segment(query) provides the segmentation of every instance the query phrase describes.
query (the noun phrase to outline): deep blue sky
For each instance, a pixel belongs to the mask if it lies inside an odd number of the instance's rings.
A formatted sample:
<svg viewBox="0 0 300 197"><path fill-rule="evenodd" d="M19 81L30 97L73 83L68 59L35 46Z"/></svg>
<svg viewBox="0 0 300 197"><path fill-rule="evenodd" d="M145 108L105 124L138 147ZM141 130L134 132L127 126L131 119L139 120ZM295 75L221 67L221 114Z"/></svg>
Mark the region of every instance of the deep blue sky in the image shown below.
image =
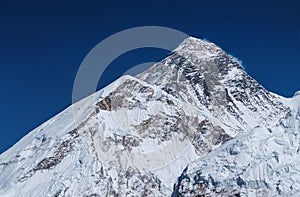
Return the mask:
<svg viewBox="0 0 300 197"><path fill-rule="evenodd" d="M164 26L174 28L199 38L205 38L216 43L226 51L242 60L248 72L257 80L268 89L279 94L290 97L300 88L300 4L295 1L245 1L175 1L143 1L83 1L79 2L69 1L24 1L2 0L0 4L0 58L1 70L0 74L1 92L0 102L1 112L0 125L1 123L0 153L7 149L27 133L71 104L72 87L77 70L87 53L102 40L111 35L125 29L140 26L151 25ZM144 49L131 52L122 56L115 61L107 72L99 87L114 79L125 70L120 69L120 65L129 67L143 62L158 61L164 57L168 52L160 50Z"/></svg>

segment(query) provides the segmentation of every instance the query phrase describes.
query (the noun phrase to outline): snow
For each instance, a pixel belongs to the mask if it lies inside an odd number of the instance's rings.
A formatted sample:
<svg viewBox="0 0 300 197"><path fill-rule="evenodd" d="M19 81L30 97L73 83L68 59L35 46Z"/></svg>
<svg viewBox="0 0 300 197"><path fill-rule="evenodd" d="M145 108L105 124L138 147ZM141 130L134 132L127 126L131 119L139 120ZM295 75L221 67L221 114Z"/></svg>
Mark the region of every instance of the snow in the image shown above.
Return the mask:
<svg viewBox="0 0 300 197"><path fill-rule="evenodd" d="M267 196L282 195L296 196L300 191L300 134L300 95L298 91L293 98L285 98L267 91L246 73L239 64L238 60L228 55L213 43L189 37L167 58L136 77L124 76L101 90L81 100L32 131L7 151L0 155L0 196L86 196L96 194L103 196L127 195L170 196L183 170L188 166L187 175L192 179L179 183L188 188L198 187L193 178L200 172L207 180L212 178L220 185L214 186L211 182L207 189L213 197L213 188L217 191L225 190L230 194L236 190L243 196L254 196L263 195ZM217 66L221 67L213 87L206 90L212 93L224 93L225 104L215 106L215 100L209 95L205 95L203 81L208 80L205 76L205 68L213 62L218 62ZM108 97L113 99L108 109L98 108L97 103ZM215 143L223 136L218 136L218 128L231 138ZM169 93L166 88L173 90Z"/></svg>

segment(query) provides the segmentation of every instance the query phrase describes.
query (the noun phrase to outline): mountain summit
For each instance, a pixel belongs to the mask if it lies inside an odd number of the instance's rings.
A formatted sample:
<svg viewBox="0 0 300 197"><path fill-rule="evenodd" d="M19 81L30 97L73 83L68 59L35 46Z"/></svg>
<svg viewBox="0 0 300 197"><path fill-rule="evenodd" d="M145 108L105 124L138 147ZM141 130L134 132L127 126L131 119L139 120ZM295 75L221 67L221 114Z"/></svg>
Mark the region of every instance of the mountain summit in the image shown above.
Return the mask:
<svg viewBox="0 0 300 197"><path fill-rule="evenodd" d="M91 95L96 100L84 99L70 107L32 131L7 151L0 155L0 196L211 196L288 196L297 196L300 192L300 135L300 100L297 92L293 98L284 98L268 91L247 74L238 60L225 52L213 43L190 37L183 41L168 57L137 76L123 76L105 88ZM79 115L74 122L73 113Z"/></svg>

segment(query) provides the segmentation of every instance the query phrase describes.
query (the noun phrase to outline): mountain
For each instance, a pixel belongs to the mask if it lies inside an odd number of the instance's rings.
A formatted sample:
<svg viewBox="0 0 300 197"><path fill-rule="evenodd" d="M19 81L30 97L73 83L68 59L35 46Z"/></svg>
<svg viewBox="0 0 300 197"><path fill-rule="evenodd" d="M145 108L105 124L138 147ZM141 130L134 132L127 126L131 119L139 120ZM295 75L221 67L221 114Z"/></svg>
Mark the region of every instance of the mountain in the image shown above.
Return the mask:
<svg viewBox="0 0 300 197"><path fill-rule="evenodd" d="M105 88L76 103L29 133L11 148L0 155L0 196L231 196L296 196L300 191L300 135L300 95L298 91L293 98L285 98L268 91L246 73L239 61L225 52L213 43L190 37L183 41L169 56L146 71L136 76L123 76ZM76 121L72 117L76 113Z"/></svg>

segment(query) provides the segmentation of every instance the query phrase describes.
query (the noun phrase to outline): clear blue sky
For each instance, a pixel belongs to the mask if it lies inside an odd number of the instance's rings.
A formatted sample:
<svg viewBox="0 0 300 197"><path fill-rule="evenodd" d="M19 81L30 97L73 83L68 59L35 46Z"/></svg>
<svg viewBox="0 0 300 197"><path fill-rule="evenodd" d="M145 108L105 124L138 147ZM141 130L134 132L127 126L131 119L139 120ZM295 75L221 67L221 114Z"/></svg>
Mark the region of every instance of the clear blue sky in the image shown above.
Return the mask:
<svg viewBox="0 0 300 197"><path fill-rule="evenodd" d="M0 2L0 58L1 70L0 74L1 92L0 102L1 112L0 124L1 123L0 153L4 151L33 129L71 104L72 87L77 70L87 53L97 44L108 36L131 27L150 25L164 26L174 28L199 38L205 38L216 43L226 51L242 60L248 72L258 81L268 89L279 94L290 97L300 88L300 2L287 0L283 1L211 1L205 0L201 1L158 1L154 0L148 1L117 1L68 1L9 1L5 0ZM105 78L100 82L99 88L115 79L130 67L139 63L154 61L159 61L169 52L161 50L144 49L131 52L120 57L112 64L106 73Z"/></svg>

